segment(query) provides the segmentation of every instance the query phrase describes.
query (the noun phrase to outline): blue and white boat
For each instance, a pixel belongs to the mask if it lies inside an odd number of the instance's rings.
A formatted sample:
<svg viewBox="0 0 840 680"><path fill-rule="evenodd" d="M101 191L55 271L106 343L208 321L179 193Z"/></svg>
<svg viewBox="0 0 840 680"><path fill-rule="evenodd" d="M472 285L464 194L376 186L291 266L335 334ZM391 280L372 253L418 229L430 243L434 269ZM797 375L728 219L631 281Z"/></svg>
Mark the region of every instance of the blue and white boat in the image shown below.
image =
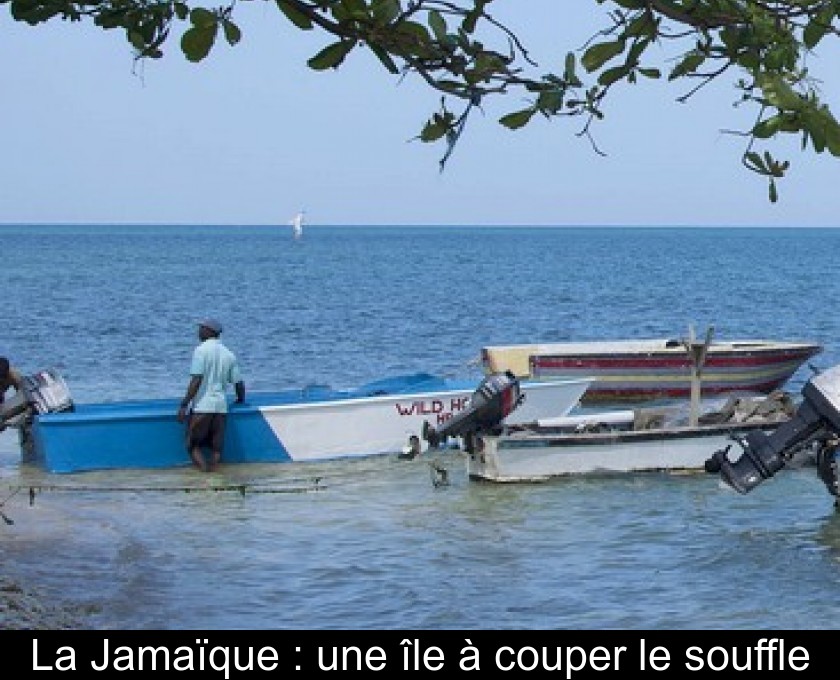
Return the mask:
<svg viewBox="0 0 840 680"><path fill-rule="evenodd" d="M392 377L347 390L316 387L268 392L250 392L244 404L231 403L222 464L328 460L336 458L403 452L409 444L422 447L424 423L436 427L467 410L477 382L455 381L423 373ZM184 441L184 427L177 418L178 398L74 404L62 378L55 371L44 371L28 379L31 414L18 423L23 460L43 467L53 473L67 473L101 469L138 468L163 468L190 465ZM563 415L575 407L591 382L585 379L522 383L523 403L510 414L512 423Z"/></svg>

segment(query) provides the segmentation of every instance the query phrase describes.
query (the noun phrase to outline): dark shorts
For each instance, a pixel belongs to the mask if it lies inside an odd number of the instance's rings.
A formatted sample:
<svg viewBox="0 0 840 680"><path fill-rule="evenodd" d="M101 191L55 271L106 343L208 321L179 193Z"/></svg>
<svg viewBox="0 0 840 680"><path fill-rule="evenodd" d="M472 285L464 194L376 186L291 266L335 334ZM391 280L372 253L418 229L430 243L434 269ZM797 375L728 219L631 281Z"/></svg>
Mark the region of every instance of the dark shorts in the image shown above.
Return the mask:
<svg viewBox="0 0 840 680"><path fill-rule="evenodd" d="M192 413L189 418L186 433L186 441L187 449L191 450L196 446L209 448L220 453L223 449L226 419L226 414L220 413Z"/></svg>

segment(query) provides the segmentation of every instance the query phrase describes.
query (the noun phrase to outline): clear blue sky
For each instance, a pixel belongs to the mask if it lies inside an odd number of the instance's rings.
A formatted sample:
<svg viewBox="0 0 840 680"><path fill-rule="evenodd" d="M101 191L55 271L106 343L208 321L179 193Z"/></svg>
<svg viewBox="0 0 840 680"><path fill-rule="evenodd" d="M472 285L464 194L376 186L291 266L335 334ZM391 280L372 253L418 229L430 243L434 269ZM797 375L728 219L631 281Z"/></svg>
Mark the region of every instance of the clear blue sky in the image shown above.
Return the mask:
<svg viewBox="0 0 840 680"><path fill-rule="evenodd" d="M386 73L369 53L359 49L339 72L315 73L304 62L326 42L322 36L298 32L281 18L274 3L240 3L243 41L233 49L222 43L201 65L188 64L173 41L164 59L135 67L122 34L65 24L33 28L11 21L7 6L0 17L4 125L0 129L0 222L285 224L299 207L305 207L312 224L417 224L840 225L836 196L840 159L800 153L797 140L790 140L791 175L780 183L780 203L769 204L764 180L743 169L738 158L743 141L720 131L748 124L752 116L731 107L736 93L729 82L699 93L688 105L674 102L685 90L656 81L624 90L607 104L607 117L594 131L606 157L596 155L585 140L576 136L580 120L534 121L525 131L509 132L495 122L509 108L494 106L475 118L443 174L437 169L442 147L410 141L439 102L439 95L411 81L400 82ZM544 68L559 68L566 50L579 47L599 25L606 9L592 0L496 0L496 14L517 13L511 20ZM824 82L824 99L840 111L837 82ZM825 78L832 72L816 59L813 67Z"/></svg>

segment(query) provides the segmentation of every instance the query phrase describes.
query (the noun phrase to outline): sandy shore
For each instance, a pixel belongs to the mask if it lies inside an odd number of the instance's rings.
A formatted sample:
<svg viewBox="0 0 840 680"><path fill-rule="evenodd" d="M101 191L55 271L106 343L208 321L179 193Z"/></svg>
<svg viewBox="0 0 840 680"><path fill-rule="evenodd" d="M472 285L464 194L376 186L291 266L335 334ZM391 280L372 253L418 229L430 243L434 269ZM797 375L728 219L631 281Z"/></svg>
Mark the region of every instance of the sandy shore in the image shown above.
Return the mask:
<svg viewBox="0 0 840 680"><path fill-rule="evenodd" d="M26 588L6 577L0 577L0 630L68 630L85 628L83 612L65 605L48 603L47 598L33 590Z"/></svg>

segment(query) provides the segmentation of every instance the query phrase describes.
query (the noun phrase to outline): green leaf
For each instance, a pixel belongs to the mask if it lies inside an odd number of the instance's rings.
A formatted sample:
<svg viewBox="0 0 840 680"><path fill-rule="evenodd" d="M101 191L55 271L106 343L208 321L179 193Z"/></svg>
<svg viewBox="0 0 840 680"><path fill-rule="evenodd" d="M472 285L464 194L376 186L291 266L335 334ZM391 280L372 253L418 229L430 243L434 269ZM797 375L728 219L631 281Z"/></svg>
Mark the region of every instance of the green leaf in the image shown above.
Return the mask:
<svg viewBox="0 0 840 680"><path fill-rule="evenodd" d="M303 14L286 0L276 0L277 6L286 17L290 21L298 28L304 30L311 30L313 25L309 17Z"/></svg>
<svg viewBox="0 0 840 680"><path fill-rule="evenodd" d="M640 74L644 75L645 77L653 79L657 79L661 77L661 71L657 68L639 68L638 70Z"/></svg>
<svg viewBox="0 0 840 680"><path fill-rule="evenodd" d="M835 121L833 124L826 126L825 131L825 137L827 148L832 155L836 157L840 157L840 128Z"/></svg>
<svg viewBox="0 0 840 680"><path fill-rule="evenodd" d="M776 203L778 200L778 194L775 181L773 178L770 178L769 183L769 199L772 203Z"/></svg>
<svg viewBox="0 0 840 680"><path fill-rule="evenodd" d="M756 74L756 81L769 103L781 110L794 111L800 111L806 106L806 102L785 82L778 73L764 73Z"/></svg>
<svg viewBox="0 0 840 680"><path fill-rule="evenodd" d="M111 29L123 25L124 15L114 12L108 12L106 11L99 15L95 20L96 25L106 29ZM187 17L188 12L182 17L179 18L183 19Z"/></svg>
<svg viewBox="0 0 840 680"><path fill-rule="evenodd" d="M630 48L625 62L630 65L637 65L639 60L645 49L649 46L651 42L649 38L636 39Z"/></svg>
<svg viewBox="0 0 840 680"><path fill-rule="evenodd" d="M342 5L347 9L350 13L358 15L367 15L367 6L364 0L340 0Z"/></svg>
<svg viewBox="0 0 840 680"><path fill-rule="evenodd" d="M554 114L561 110L563 105L563 92L556 90L548 90L540 93L537 99L536 108L543 113L550 114Z"/></svg>
<svg viewBox="0 0 840 680"><path fill-rule="evenodd" d="M374 0L371 4L371 11L375 21L381 24L386 24L391 22L398 17L401 11L399 0Z"/></svg>
<svg viewBox="0 0 840 680"><path fill-rule="evenodd" d="M649 12L641 12L636 18L632 20L630 24L625 31L625 35L630 36L646 36L653 38L655 33L656 23Z"/></svg>
<svg viewBox="0 0 840 680"><path fill-rule="evenodd" d="M310 67L315 70L325 70L329 68L337 68L344 60L347 55L355 45L355 41L347 40L334 43L324 48L307 62Z"/></svg>
<svg viewBox="0 0 840 680"><path fill-rule="evenodd" d="M563 78L567 81L571 81L576 79L575 73L576 67L576 58L574 52L568 52L565 58L564 71Z"/></svg>
<svg viewBox="0 0 840 680"><path fill-rule="evenodd" d="M223 19L223 27L226 40L232 46L237 44L241 39L241 31L238 26L228 19Z"/></svg>
<svg viewBox="0 0 840 680"><path fill-rule="evenodd" d="M764 156L765 163L765 167L772 172L774 164L774 160L772 156L769 151L765 151Z"/></svg>
<svg viewBox="0 0 840 680"><path fill-rule="evenodd" d="M528 124L535 112L534 108L529 108L508 114L499 119L499 122L506 127L513 130L521 128Z"/></svg>
<svg viewBox="0 0 840 680"><path fill-rule="evenodd" d="M767 139L773 136L782 129L783 117L779 115L777 115L765 120L760 121L753 126L752 133L754 137L761 139Z"/></svg>
<svg viewBox="0 0 840 680"><path fill-rule="evenodd" d="M674 80L690 73L694 73L700 65L704 64L705 57L698 53L690 53L683 58L674 68L668 76L669 80Z"/></svg>
<svg viewBox="0 0 840 680"><path fill-rule="evenodd" d="M192 62L198 62L205 58L209 53L214 43L217 29L215 22L211 27L193 27L185 31L181 39L181 48L186 58Z"/></svg>
<svg viewBox="0 0 840 680"><path fill-rule="evenodd" d="M46 21L59 14L61 5L57 3L53 6L46 6L42 3L38 3L32 0L13 0L11 3L11 15L17 21L23 21L31 25L35 25Z"/></svg>
<svg viewBox="0 0 840 680"><path fill-rule="evenodd" d="M459 96L461 95L465 88L464 84L458 81L443 79L436 81L436 87L441 90L455 94Z"/></svg>
<svg viewBox="0 0 840 680"><path fill-rule="evenodd" d="M802 129L809 135L816 151L821 152L827 148L833 156L840 156L840 126L826 105L822 105L819 109L808 111L799 117Z"/></svg>
<svg viewBox="0 0 840 680"><path fill-rule="evenodd" d="M585 69L590 73L604 65L608 61L624 51L625 45L624 40L617 40L596 44L587 49L582 58L581 62Z"/></svg>
<svg viewBox="0 0 840 680"><path fill-rule="evenodd" d="M436 10L429 11L429 25L437 40L441 41L445 40L447 33L447 29L445 20L441 14Z"/></svg>
<svg viewBox="0 0 840 680"><path fill-rule="evenodd" d="M607 87L619 80L627 76L631 71L627 66L623 65L604 70L599 76L598 81L602 86Z"/></svg>
<svg viewBox="0 0 840 680"><path fill-rule="evenodd" d="M807 49L813 49L825 35L827 31L827 27L823 25L816 19L810 22L805 28L803 32L803 42Z"/></svg>
<svg viewBox="0 0 840 680"><path fill-rule="evenodd" d="M478 21L480 17L480 13L483 8L483 4L480 10L477 4L475 9L467 13L461 25L463 31L468 34L472 34L475 30Z"/></svg>
<svg viewBox="0 0 840 680"><path fill-rule="evenodd" d="M396 75L399 74L399 70L395 63L387 51L378 46L379 45L368 44L368 46L389 72Z"/></svg>
<svg viewBox="0 0 840 680"><path fill-rule="evenodd" d="M354 22L356 18L350 10L339 0L336 0L329 3L329 10L332 15L332 17L336 23L344 25L350 24Z"/></svg>
<svg viewBox="0 0 840 680"><path fill-rule="evenodd" d="M137 31L128 31L127 38L130 44L137 50L142 52L145 48L146 42L141 34Z"/></svg>
<svg viewBox="0 0 840 680"><path fill-rule="evenodd" d="M751 48L742 52L737 56L736 63L740 66L751 71L760 67L761 61L761 54L759 50L754 48Z"/></svg>
<svg viewBox="0 0 840 680"><path fill-rule="evenodd" d="M442 121L437 120L427 122L420 134L421 141L426 142L433 142L442 138L446 133L448 128Z"/></svg>
<svg viewBox="0 0 840 680"><path fill-rule="evenodd" d="M425 26L419 23L411 21L404 21L399 24L397 28L399 33L405 36L416 40L422 43L429 43L431 38L429 33Z"/></svg>
<svg viewBox="0 0 840 680"><path fill-rule="evenodd" d="M768 174L769 171L765 165L763 160L759 154L755 152L747 152L745 155L745 160L750 167L755 171L761 174Z"/></svg>
<svg viewBox="0 0 840 680"><path fill-rule="evenodd" d="M822 153L826 147L826 137L824 129L815 126L808 128L808 133L810 136L813 147L817 153Z"/></svg>
<svg viewBox="0 0 840 680"><path fill-rule="evenodd" d="M213 12L201 7L196 7L191 10L190 15L190 21L196 28L208 28L217 24L216 16Z"/></svg>
<svg viewBox="0 0 840 680"><path fill-rule="evenodd" d="M732 26L727 26L720 31L720 39L733 55L737 50L737 49L741 44L741 32L739 28Z"/></svg>

